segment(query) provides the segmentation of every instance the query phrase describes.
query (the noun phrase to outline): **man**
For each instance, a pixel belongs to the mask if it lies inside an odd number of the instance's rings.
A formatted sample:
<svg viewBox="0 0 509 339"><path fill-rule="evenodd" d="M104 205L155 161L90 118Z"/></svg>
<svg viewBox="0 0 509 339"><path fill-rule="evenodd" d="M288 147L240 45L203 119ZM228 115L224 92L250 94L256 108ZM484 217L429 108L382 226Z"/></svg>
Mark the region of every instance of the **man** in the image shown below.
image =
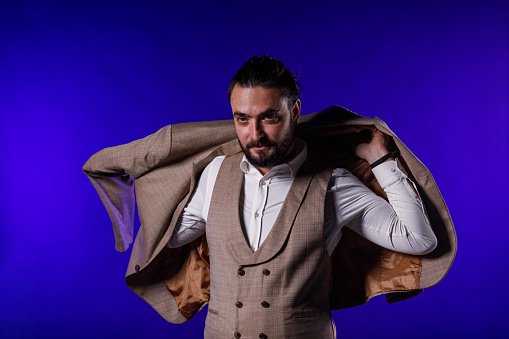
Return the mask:
<svg viewBox="0 0 509 339"><path fill-rule="evenodd" d="M358 305L376 294L400 291L417 291L438 282L422 284L421 276L427 276L423 259L418 256L431 252L438 245L416 187L398 167L387 147L384 136L375 129L370 141L356 145L355 152L363 164L369 163L389 202L375 194L346 169L330 167L335 161L317 147L325 138L294 139L294 127L299 119L301 106L296 80L280 61L263 56L250 59L235 75L228 91L234 118L236 142L229 134L220 138L214 134L213 125L207 125L212 140L198 141L188 135L190 131L198 137L203 124L185 129L188 133L179 133L175 126L169 131L164 129L142 140L97 153L84 167L109 211L114 225L123 227L132 223L132 206L124 198L132 194L132 178L136 179L138 202L142 227L136 241L125 282L167 319L176 323L188 320L208 301L210 306L204 335L209 338L233 337L238 338L331 338L336 334L329 310ZM182 175L190 167L184 154L191 154L191 167L200 177L195 191L193 179L189 189L177 188L178 196L169 198L159 192L161 183L170 178L169 163L172 175ZM372 254L383 263L380 271L374 262L362 263L361 284L353 284L355 277L350 266L358 260L343 251L349 244L361 244L367 258ZM343 287L337 280L347 281L346 291L362 284L359 298L338 297L337 290ZM116 232L119 249L125 249L130 234L121 230ZM378 245L366 245L348 230L390 250L380 254ZM151 198L150 204L144 204L149 196L156 196L172 208L158 207L158 201ZM404 146L395 140L405 159L411 160ZM177 136L194 139L191 146L177 140ZM433 222L450 220L433 212ZM440 200L436 194L423 194L434 202ZM343 149L344 144L328 144L324 147ZM387 263L398 263L398 268L387 271ZM163 145L167 142L173 145L170 152ZM394 254L390 251L404 252L412 256ZM133 149L140 150L138 155L131 155ZM411 161L408 169L416 171ZM195 149L184 152L183 147ZM452 223L443 227L451 229ZM443 270L436 275L443 277Z"/></svg>
<svg viewBox="0 0 509 339"><path fill-rule="evenodd" d="M229 95L238 139L244 155L233 167L222 166L225 156L215 158L205 169L199 181L196 193L185 210L180 225L169 243L169 247L177 247L194 240L206 232L210 251L211 273L211 296L205 334L209 338L267 336L272 338L291 337L332 337L333 331L328 302L328 281L330 274L327 262L341 236L341 228L346 225L379 245L395 250L412 254L427 254L436 247L436 239L424 213L420 199L416 197L404 174L398 170L384 143L384 137L375 131L372 142L358 145L355 153L372 165L381 159L374 172L386 192L393 207L372 192L348 171L343 169L323 170L323 175L329 182L327 192L316 192L316 196L325 201L304 201L325 216L321 216L314 234L308 231L313 228L313 221L302 230L294 224L280 253L266 261L255 265L243 265L244 260L258 251L271 251L263 245L274 227L284 228L283 223L292 224L290 220L276 221L287 195L307 158L306 142L294 138L293 130L300 116L301 103L297 96L297 86L294 78L280 61L263 56L250 59L236 74L230 86ZM241 230L237 235L241 240L237 246L244 246L246 239L252 253L229 254L227 245L229 233ZM228 226L224 216L210 218L210 213L220 213L224 208L223 203L232 206L240 206L240 217ZM299 316L297 321L288 318L300 309L312 312ZM218 176L226 178L229 184L222 188L217 180ZM291 283L287 275L298 275L301 281ZM300 267L307 264L308 260L312 266L304 270ZM243 176L236 176L231 171L242 172ZM242 190L235 189L242 182ZM258 282L257 276L264 278Z"/></svg>

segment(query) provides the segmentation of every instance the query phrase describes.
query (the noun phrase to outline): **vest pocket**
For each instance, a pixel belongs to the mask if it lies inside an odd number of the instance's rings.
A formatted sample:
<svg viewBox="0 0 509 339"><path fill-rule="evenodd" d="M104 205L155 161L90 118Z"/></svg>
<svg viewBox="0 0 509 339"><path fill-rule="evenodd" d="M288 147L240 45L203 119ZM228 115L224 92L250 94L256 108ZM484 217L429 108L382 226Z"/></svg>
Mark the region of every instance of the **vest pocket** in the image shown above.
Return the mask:
<svg viewBox="0 0 509 339"><path fill-rule="evenodd" d="M235 331L234 329L231 329L231 324L220 314L224 314L209 306L205 324L204 338L208 339L225 338L232 338Z"/></svg>
<svg viewBox="0 0 509 339"><path fill-rule="evenodd" d="M214 309L209 306L208 311L209 314L214 316L221 317L219 313L220 312Z"/></svg>
<svg viewBox="0 0 509 339"><path fill-rule="evenodd" d="M289 310L290 318L293 319L308 319L319 318L321 317L323 313L318 310L313 308L307 308L309 309L302 308L304 309L293 309Z"/></svg>

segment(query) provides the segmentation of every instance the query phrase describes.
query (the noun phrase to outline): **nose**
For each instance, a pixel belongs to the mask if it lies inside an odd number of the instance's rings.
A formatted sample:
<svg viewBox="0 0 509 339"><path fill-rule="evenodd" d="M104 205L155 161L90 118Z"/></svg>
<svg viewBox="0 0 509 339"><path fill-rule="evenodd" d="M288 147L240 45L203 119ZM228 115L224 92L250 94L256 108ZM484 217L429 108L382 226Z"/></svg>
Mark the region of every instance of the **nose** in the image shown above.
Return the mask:
<svg viewBox="0 0 509 339"><path fill-rule="evenodd" d="M263 126L261 122L256 121L252 123L250 133L251 140L256 141L258 141L261 137L265 136L265 134L263 130Z"/></svg>

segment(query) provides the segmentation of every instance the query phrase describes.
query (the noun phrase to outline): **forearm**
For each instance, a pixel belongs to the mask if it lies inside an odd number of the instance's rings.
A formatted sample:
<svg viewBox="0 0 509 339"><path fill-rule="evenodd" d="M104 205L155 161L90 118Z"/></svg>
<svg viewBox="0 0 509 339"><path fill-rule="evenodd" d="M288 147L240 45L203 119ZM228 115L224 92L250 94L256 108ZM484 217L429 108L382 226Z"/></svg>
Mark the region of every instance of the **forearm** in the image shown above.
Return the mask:
<svg viewBox="0 0 509 339"><path fill-rule="evenodd" d="M421 200L416 189L411 181L399 170L395 161L388 161L373 169L373 173L384 190L388 198L391 208L389 208L385 202L378 205L372 213L369 213L363 222L365 228L364 232L369 233L374 232L373 236L377 237L382 246L401 252L413 254L425 254L431 252L436 246L436 238L432 230L427 217Z"/></svg>
<svg viewBox="0 0 509 339"><path fill-rule="evenodd" d="M389 198L389 203L371 191L349 172L337 177L333 190L335 190L336 209L339 223L350 228L367 239L383 247L400 252L412 254L425 254L431 252L436 246L436 238L432 231L417 191L413 189L409 180L397 167L395 161L388 161L373 169L374 174Z"/></svg>
<svg viewBox="0 0 509 339"><path fill-rule="evenodd" d="M180 247L195 240L205 233L205 229L206 223L198 218L195 217L188 212L184 211L178 221L172 236L166 246L170 248L175 248Z"/></svg>
<svg viewBox="0 0 509 339"><path fill-rule="evenodd" d="M201 175L195 192L179 218L171 238L167 245L170 249L182 246L193 241L205 233L206 229L206 223L208 212L208 208L211 196L218 170L225 156L221 156L214 159L204 170Z"/></svg>
<svg viewBox="0 0 509 339"><path fill-rule="evenodd" d="M201 179L196 191L189 203L184 209L178 220L171 238L166 247L173 248L180 247L193 241L205 233L206 221L206 217L203 212L204 196L205 187Z"/></svg>

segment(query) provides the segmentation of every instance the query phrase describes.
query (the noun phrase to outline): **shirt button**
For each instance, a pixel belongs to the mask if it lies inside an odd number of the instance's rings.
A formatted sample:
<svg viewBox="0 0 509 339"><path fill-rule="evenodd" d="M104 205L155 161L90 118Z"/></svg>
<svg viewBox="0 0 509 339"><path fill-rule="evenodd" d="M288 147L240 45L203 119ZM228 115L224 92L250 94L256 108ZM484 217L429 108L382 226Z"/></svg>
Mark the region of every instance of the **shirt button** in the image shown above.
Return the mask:
<svg viewBox="0 0 509 339"><path fill-rule="evenodd" d="M266 276L267 276L271 273L270 272L268 269L264 269L262 273Z"/></svg>
<svg viewBox="0 0 509 339"><path fill-rule="evenodd" d="M243 269L239 269L238 271L238 275L240 276L244 276L245 275L245 271Z"/></svg>
<svg viewBox="0 0 509 339"><path fill-rule="evenodd" d="M260 333L259 336L260 339L267 339L268 338L267 335L263 334L265 333Z"/></svg>
<svg viewBox="0 0 509 339"><path fill-rule="evenodd" d="M262 307L267 308L271 305L267 302L265 301L264 300L261 304Z"/></svg>
<svg viewBox="0 0 509 339"><path fill-rule="evenodd" d="M242 308L243 307L243 303L241 302L237 302L236 305L237 308Z"/></svg>
<svg viewBox="0 0 509 339"><path fill-rule="evenodd" d="M257 211L255 214L256 219L257 218L259 217L259 213Z"/></svg>
<svg viewBox="0 0 509 339"><path fill-rule="evenodd" d="M241 338L241 334L237 332L234 333L234 338L236 339L240 339Z"/></svg>
<svg viewBox="0 0 509 339"><path fill-rule="evenodd" d="M260 181L261 186L262 185L265 185L266 183L266 182L262 180L263 181Z"/></svg>
<svg viewBox="0 0 509 339"><path fill-rule="evenodd" d="M397 170L395 168L391 168L390 170L391 172L395 172Z"/></svg>

